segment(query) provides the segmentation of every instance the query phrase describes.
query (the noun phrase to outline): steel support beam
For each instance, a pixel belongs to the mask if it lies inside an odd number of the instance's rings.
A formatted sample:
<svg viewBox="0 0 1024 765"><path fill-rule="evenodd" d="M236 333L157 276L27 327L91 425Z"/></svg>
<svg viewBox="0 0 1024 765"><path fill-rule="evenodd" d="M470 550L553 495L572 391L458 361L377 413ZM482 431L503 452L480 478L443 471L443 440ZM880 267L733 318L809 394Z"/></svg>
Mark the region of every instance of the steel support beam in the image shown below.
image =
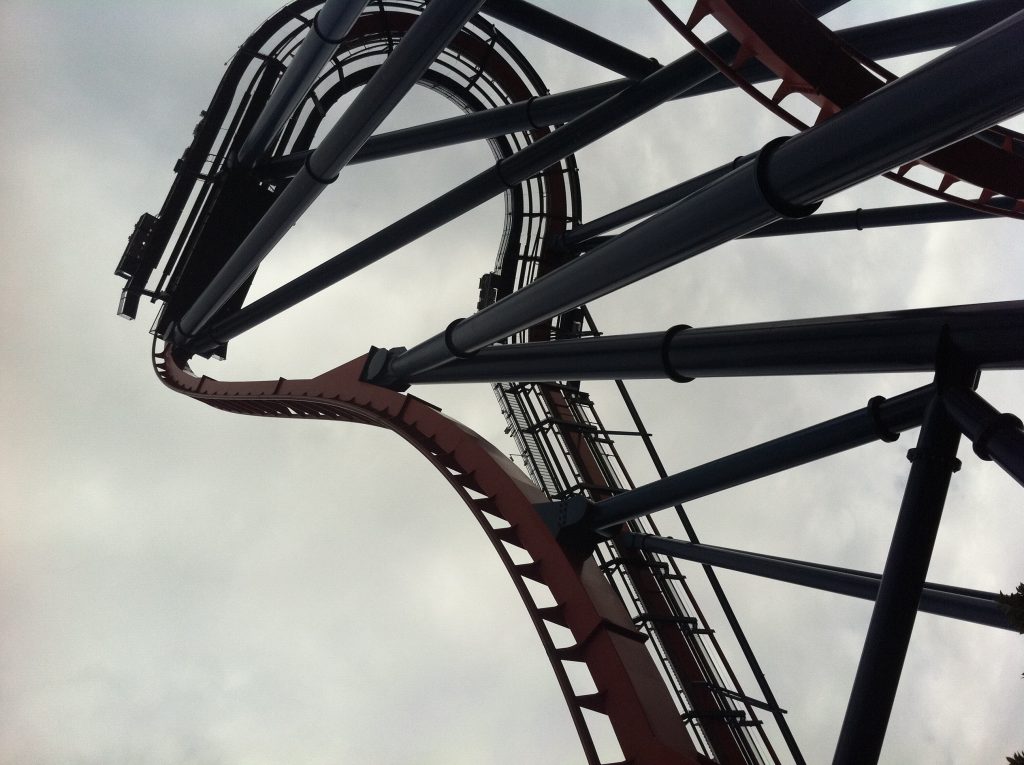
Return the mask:
<svg viewBox="0 0 1024 765"><path fill-rule="evenodd" d="M365 6L367 0L327 0L314 18L309 31L249 134L238 151L236 166L249 169L264 152L306 95L323 67L349 32Z"/></svg>
<svg viewBox="0 0 1024 765"><path fill-rule="evenodd" d="M882 576L870 572L842 570L813 563L788 559L644 534L627 533L616 536L616 543L624 547L644 550L709 565L862 599L875 600ZM996 593L988 593L925 583L918 609L920 611L1016 632L998 601Z"/></svg>
<svg viewBox="0 0 1024 765"><path fill-rule="evenodd" d="M471 179L358 244L226 318L201 336L197 336L213 314L252 272L288 228L274 223L264 223L276 209L289 220L289 227L322 190L322 181L334 180L317 173L313 190L298 190L310 183L309 171L318 167L315 158L341 126L340 122L313 155L306 158L303 170L294 178L279 199L190 310L186 312L171 338L176 344L194 353L210 350L339 281L479 205L624 124L708 78L717 72L706 59L691 52L601 103L576 120ZM844 0L806 0L805 8L819 15L843 4ZM396 56L393 52L373 80L360 92L342 122ZM368 124L359 141L345 157L347 162L379 123ZM735 41L725 34L716 39L724 49L735 48Z"/></svg>
<svg viewBox="0 0 1024 765"><path fill-rule="evenodd" d="M739 237L743 239L816 233L861 230L874 228L1000 218L997 214L952 203L935 203L863 209L842 212L817 214L805 218L779 220ZM723 166L717 169L652 196L569 231L564 238L566 245L575 250L586 251L611 241L614 236L599 236L599 234L651 214L699 189L688 185L706 176L708 182L729 170L731 166ZM1013 210L1017 200L1001 197L993 200L987 204L1006 210ZM659 206L658 202L663 199L669 201Z"/></svg>
<svg viewBox="0 0 1024 765"><path fill-rule="evenodd" d="M1024 12L1020 12L993 28L937 58L821 124L779 144L772 142L752 160L659 214L639 224L612 241L567 264L405 352L397 353L378 366L379 374L368 379L388 384L400 384L414 375L473 352L524 329L784 217L800 217L813 211L818 200L973 134L1024 109L1024 78L1017 76L1024 66Z"/></svg>
<svg viewBox="0 0 1024 765"><path fill-rule="evenodd" d="M709 77L714 71L705 59L688 54L597 105L575 120L498 163L310 271L268 294L212 327L207 336L187 345L192 351L203 351L216 347L231 338L311 296L505 191ZM301 173L285 190L284 196L301 177Z"/></svg>
<svg viewBox="0 0 1024 765"><path fill-rule="evenodd" d="M631 79L642 79L661 67L657 62L574 23L522 0L487 0L482 13L583 58Z"/></svg>
<svg viewBox="0 0 1024 765"><path fill-rule="evenodd" d="M302 171L296 175L216 276L182 317L172 336L173 343L185 346L256 269L262 260L328 184L332 182L359 148L417 81L447 44L478 9L484 0L432 0L389 56L354 100L314 153L308 157Z"/></svg>
<svg viewBox="0 0 1024 765"><path fill-rule="evenodd" d="M563 235L563 243L569 247L662 210L699 190L745 163L755 158L756 154L748 154L669 188L569 230Z"/></svg>
<svg viewBox="0 0 1024 765"><path fill-rule="evenodd" d="M940 202L934 203L877 208L815 215L800 220L780 220L741 238L755 238L801 234L858 230L886 227L988 219L1001 219L999 215L953 203ZM1012 210L1017 200L1001 197L987 203L1005 210Z"/></svg>
<svg viewBox="0 0 1024 765"><path fill-rule="evenodd" d="M630 79L621 79L520 102L376 135L370 138L351 160L350 165L464 142L491 138L533 128L554 125L569 121L628 86ZM838 31L837 35L869 57L880 59L958 44L1018 9L1017 0L976 0L958 6L934 10ZM278 178L290 177L300 170L308 151L271 160L256 169L260 176ZM713 74L711 78L676 97L685 98L735 87L721 74ZM775 74L752 58L740 71L752 83L776 79ZM729 35L722 35L710 42L708 46L725 59L732 60L738 44ZM839 3L804 3L815 14L823 14Z"/></svg>
<svg viewBox="0 0 1024 765"><path fill-rule="evenodd" d="M473 112L419 125L378 134L371 137L351 160L350 165L478 140L482 140L570 121L629 86L630 80L623 79L545 96L540 96L478 112ZM300 170L310 150L271 160L255 169L259 176L277 178L290 177Z"/></svg>
<svg viewBox="0 0 1024 765"><path fill-rule="evenodd" d="M994 461L1024 487L1024 430L1020 419L1010 413L1001 413L974 391L966 388L952 388L943 391L942 399L949 413L963 432L973 443L975 452L981 459Z"/></svg>
<svg viewBox="0 0 1024 765"><path fill-rule="evenodd" d="M582 523L593 529L608 529L642 516L878 440L895 441L899 433L919 425L928 401L934 397L934 387L926 386L889 399L875 398L864 408L644 485L593 504L585 514Z"/></svg>
<svg viewBox="0 0 1024 765"><path fill-rule="evenodd" d="M929 371L935 370L940 337L947 329L952 343L976 365L985 368L1019 368L1024 366L1024 300L995 303L708 328L675 327L663 332L496 346L481 350L472 356L408 377L407 383L429 383L606 379L668 378L680 381L703 377Z"/></svg>
<svg viewBox="0 0 1024 765"><path fill-rule="evenodd" d="M926 11L839 30L835 34L865 57L878 61L958 45L1020 10L1019 0L973 0L958 5ZM752 84L778 79L772 71L754 59L740 69L742 77ZM730 89L734 86L728 78L720 74L694 89L694 95L711 93Z"/></svg>
<svg viewBox="0 0 1024 765"><path fill-rule="evenodd" d="M832 765L870 765L878 761L914 623L951 476L959 466L956 456L961 432L936 396L928 407L916 447L908 453L911 469L847 708Z"/></svg>

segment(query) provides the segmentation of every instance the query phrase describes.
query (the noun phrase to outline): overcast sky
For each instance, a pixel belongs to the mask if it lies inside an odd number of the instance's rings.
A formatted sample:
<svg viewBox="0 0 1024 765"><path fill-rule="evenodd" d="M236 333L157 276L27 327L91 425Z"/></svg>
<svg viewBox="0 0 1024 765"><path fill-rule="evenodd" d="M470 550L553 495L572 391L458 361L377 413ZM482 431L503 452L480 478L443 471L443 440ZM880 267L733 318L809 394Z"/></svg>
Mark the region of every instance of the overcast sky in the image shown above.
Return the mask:
<svg viewBox="0 0 1024 765"><path fill-rule="evenodd" d="M274 2L80 3L8 0L0 6L0 75L7 168L2 176L2 393L6 414L0 449L0 763L576 763L584 760L540 643L498 559L446 482L400 439L374 428L229 416L164 390L149 367L148 305L133 324L114 316L121 283L111 273L140 212L157 212L192 129L236 47L278 5ZM993 222L732 243L592 305L602 330L613 332L722 324L1021 298L1020 223ZM477 277L492 266L505 211L498 199L232 344L230 362L201 366L211 376L245 379L313 376L379 345L412 345L474 309ZM877 571L883 565L915 435L878 444L690 504L691 516L705 542ZM883 756L884 762L996 762L1024 744L1024 652L1018 635L922 614L917 621ZM810 763L830 760L870 613L871 604L724 572L722 580ZM638 383L632 386L670 470L682 469L921 385L927 377L899 376ZM791 130L734 93L664 107L579 154L585 220L752 150ZM260 270L255 297L487 166L490 151L477 145L348 169ZM1023 503L1013 481L963 446L928 579L987 590L1010 590L1022 579ZM686 49L643 3L621 1L568 11L601 32L665 63ZM513 447L488 387L415 390L511 453ZM551 91L614 76L524 41ZM827 201L823 211L922 201L907 191L877 180ZM1001 409L1020 412L1021 373L986 373L979 391ZM398 111L391 125L453 114L452 106L423 91ZM608 384L590 386L608 428L627 425ZM836 27L869 20L884 4L866 1L843 10ZM633 444L623 443L640 482L655 475ZM709 604L697 570L690 581Z"/></svg>

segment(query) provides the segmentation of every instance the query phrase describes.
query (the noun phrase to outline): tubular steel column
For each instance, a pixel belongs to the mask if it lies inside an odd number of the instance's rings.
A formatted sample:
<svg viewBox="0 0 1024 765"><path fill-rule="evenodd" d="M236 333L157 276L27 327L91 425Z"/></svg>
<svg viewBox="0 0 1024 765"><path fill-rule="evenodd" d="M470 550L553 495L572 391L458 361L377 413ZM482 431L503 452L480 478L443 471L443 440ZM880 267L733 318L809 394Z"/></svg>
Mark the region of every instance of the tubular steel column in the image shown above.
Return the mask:
<svg viewBox="0 0 1024 765"><path fill-rule="evenodd" d="M961 433L937 397L929 404L916 448L907 453L912 465L846 713L832 765L870 765L878 760L910 639L951 476L960 467L956 455Z"/></svg>
<svg viewBox="0 0 1024 765"><path fill-rule="evenodd" d="M307 157L303 171L292 180L268 211L181 319L173 334L173 341L184 345L198 332L252 273L262 260L323 190L338 174L369 136L420 78L437 56L481 5L484 0L433 0L424 11L311 156Z"/></svg>
<svg viewBox="0 0 1024 765"><path fill-rule="evenodd" d="M688 542L647 534L625 533L615 539L623 547L645 550L704 564L853 597L876 600L881 577L874 573L846 569L726 548ZM996 599L996 594L925 583L918 609L925 612L1007 630L1015 631Z"/></svg>
<svg viewBox="0 0 1024 765"><path fill-rule="evenodd" d="M487 0L484 13L563 49L631 79L642 79L660 68L657 62L598 35L587 29L522 0Z"/></svg>
<svg viewBox="0 0 1024 765"><path fill-rule="evenodd" d="M1018 368L1024 364L1024 300L955 306L705 328L678 325L665 331L523 344L494 345L434 369L412 375L407 382L418 383L525 380L666 378L676 380L711 377L929 371L936 367L938 340L945 331L954 345L969 353L972 363L983 368Z"/></svg>
<svg viewBox="0 0 1024 765"><path fill-rule="evenodd" d="M887 400L876 398L865 408L655 481L596 503L584 521L592 529L605 529L659 510L679 504L878 440L892 441L898 439L898 433L918 425L926 404L934 395L933 387L927 386Z"/></svg>
<svg viewBox="0 0 1024 765"><path fill-rule="evenodd" d="M711 76L714 71L705 60L690 54L667 65L596 106L572 122L510 156L329 260L256 301L211 329L211 337L193 345L192 349L199 351L214 347L322 290L511 188L562 159ZM285 195L304 176L300 174L285 191Z"/></svg>
<svg viewBox="0 0 1024 765"><path fill-rule="evenodd" d="M943 391L943 400L950 414L954 418L964 434L973 441L975 453L983 460L993 460L1019 483L1024 486L1024 428L1020 419L1010 413L1001 413L974 391L965 388Z"/></svg>
<svg viewBox="0 0 1024 765"><path fill-rule="evenodd" d="M505 338L544 319L590 301L783 217L799 217L812 213L817 201L977 132L1024 109L1024 79L1018 75L1024 67L1024 12L1020 12L993 28L887 86L829 120L780 144L772 143L757 158L617 238L388 361L381 381L400 381Z"/></svg>
<svg viewBox="0 0 1024 765"><path fill-rule="evenodd" d="M240 167L249 168L266 149L305 96L322 68L348 33L365 6L367 0L327 0L314 18L309 33L300 46L260 116L238 152L237 162Z"/></svg>

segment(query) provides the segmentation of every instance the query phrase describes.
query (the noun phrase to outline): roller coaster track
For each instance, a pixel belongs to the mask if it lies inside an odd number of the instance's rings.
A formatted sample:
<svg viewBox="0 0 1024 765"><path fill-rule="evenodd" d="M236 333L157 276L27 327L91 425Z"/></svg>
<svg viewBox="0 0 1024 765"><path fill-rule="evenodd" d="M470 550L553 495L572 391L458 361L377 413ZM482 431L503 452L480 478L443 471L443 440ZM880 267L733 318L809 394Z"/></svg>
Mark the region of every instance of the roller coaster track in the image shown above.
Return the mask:
<svg viewBox="0 0 1024 765"><path fill-rule="evenodd" d="M248 415L357 423L387 428L414 446L449 482L481 526L509 574L535 626L567 704L589 762L600 762L582 710L588 709L608 716L627 761L639 765L706 763L713 761L698 753L680 725L673 702L644 644L646 636L637 630L620 600L587 551L575 553L559 544L534 508L547 499L534 483L502 453L478 435L420 399L358 381L366 359L361 357L312 379L253 382L221 382L205 376L197 377L174 360L173 347L154 355L155 372L167 387L222 411ZM584 662L592 677L597 692L579 696L574 692L563 662ZM526 584L526 578L548 587L556 605L538 608ZM570 629L576 644L557 648L544 625L545 621ZM514 563L505 544L525 549L531 561Z"/></svg>
<svg viewBox="0 0 1024 765"><path fill-rule="evenodd" d="M255 416L320 420L384 427L408 441L446 478L484 530L523 600L571 713L589 764L601 763L586 713L606 715L627 764L780 762L750 704L772 712L795 761L803 762L777 704L762 680L763 703L745 696L714 638L717 661L697 634L710 632L680 604L680 589L662 557L627 539L649 536L635 508L614 523L572 526L565 518L571 497L593 508L630 493L608 464L618 458L601 424L585 415L572 367L552 375L524 365L519 376L472 368L529 343L546 351L563 339L581 349L597 333L584 303L717 243L692 230L673 231L664 210L693 210L703 229L702 198L709 197L722 242L738 236L861 228L874 212L810 217L821 198L893 166L881 152L871 173L837 152L834 165L812 165L837 139L772 141L760 151L589 224L581 224L579 181L572 152L665 100L736 85L801 131L809 126L780 102L797 93L820 109L813 123L839 123L895 77L815 18L841 3L828 0L768 4L738 0L699 0L684 23L662 0L649 1L699 53L664 66L517 0L491 0L483 12L624 75L626 79L552 96L524 56L467 2L468 24L454 32L418 81L459 105L464 116L371 137L348 153L352 163L471 140L488 140L496 165L289 284L243 307L252 276L273 243L251 241L295 188L323 188L336 177L313 144L331 109L360 87L369 89L397 47L428 12L412 0L382 0L366 5L338 40L319 29L318 0L298 0L275 14L246 41L228 67L158 216L143 215L116 272L127 280L119 312L133 318L141 295L165 302L153 333L166 344L152 355L156 373L167 388L225 412ZM481 281L479 312L413 349L378 349L312 379L226 382L191 372L189 358L223 354L229 339L499 193L506 199L505 225L496 265ZM991 216L1024 217L1024 138L990 122L970 136L956 109L946 109L933 130L960 136L884 175L953 204L926 211L935 221ZM986 361L948 340L951 330L944 325L924 342L930 355L917 368L937 371L935 386L907 396L934 401L930 411L961 408L961 429L1011 473L1018 469L1020 420L980 408L966 382ZM415 382L484 379L493 383L534 480L476 433L404 390ZM321 70L276 127L265 122L278 88L315 33L326 45ZM991 357L1010 369L1022 365L1020 345L1006 328L1019 320L1019 303L979 309L972 339L992 328ZM585 274L590 262L615 269L615 238L601 235L650 214L632 249L678 249L620 276ZM680 325L655 338L656 369L636 372L686 382L693 369L673 366L673 344L703 336ZM912 17L928 33L891 47L891 55L942 47L956 23L937 12ZM521 298L569 272L595 282L540 308ZM885 439L928 418L920 411L890 428L879 399L858 416L872 421L870 439ZM979 32L1016 10L1003 0L976 2ZM849 29L850 38L884 49L897 26ZM585 665L596 691L575 691L566 662ZM729 34L705 42L694 30L710 14ZM957 309L939 309L937 315L896 317L897 323L954 321ZM155 288L147 282L176 232L176 242ZM856 744L840 743L836 762L859 762ZM555 605L539 607L527 581L548 589ZM573 643L557 646L548 624L569 629ZM520 384L546 414L530 413L514 386ZM902 224L918 220L910 209L880 212ZM993 114L1020 96L1018 84L1003 100L991 97ZM915 166L939 170L929 181L907 178ZM773 97L753 86L773 77L780 81ZM288 210L269 225L285 229L299 214ZM709 565L705 567L725 611L731 613ZM912 124L915 104L900 101L898 109ZM478 317L503 314L496 331ZM544 456L544 449L561 450L561 466ZM881 746L884 722L867 747ZM745 654L756 678L761 675L747 646ZM758 727L763 750L744 726ZM730 688L719 678L719 664L733 680ZM516 563L510 545L530 558ZM919 124L922 147L932 134ZM873 326L867 315L847 323Z"/></svg>

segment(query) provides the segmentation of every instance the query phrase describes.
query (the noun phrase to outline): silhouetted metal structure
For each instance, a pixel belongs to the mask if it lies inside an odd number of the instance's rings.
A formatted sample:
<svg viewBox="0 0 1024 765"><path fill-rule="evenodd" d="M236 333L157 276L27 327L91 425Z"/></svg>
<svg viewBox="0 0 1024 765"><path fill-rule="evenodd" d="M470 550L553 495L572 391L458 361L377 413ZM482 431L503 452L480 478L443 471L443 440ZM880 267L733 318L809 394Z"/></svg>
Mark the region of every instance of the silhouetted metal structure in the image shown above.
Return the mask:
<svg viewBox="0 0 1024 765"><path fill-rule="evenodd" d="M1024 139L995 123L1024 109L1024 13L1017 2L984 0L833 32L816 20L841 0L699 0L684 20L660 0L649 1L696 50L665 66L522 0L375 0L298 0L270 17L236 52L179 165L161 212L143 215L115 272L127 280L118 313L134 319L142 296L163 304L153 332L166 345L154 355L157 373L169 387L223 410L253 415L344 420L391 428L417 447L451 483L484 528L520 593L553 667L590 763L600 762L583 710L607 715L628 763L781 762L764 727L775 725L792 761L804 760L714 571L719 566L876 601L834 762L876 762L917 609L1007 629L994 594L924 582L961 434L1024 484L1024 431L1018 418L996 411L976 393L980 369L1024 367L1024 301L724 327L674 327L644 334L601 336L586 306L587 302L733 239L1024 214ZM506 224L496 265L481 278L479 310L412 348L379 349L311 380L226 383L190 374L188 357L224 355L229 340L499 194L506 200ZM701 544L681 503L920 426L920 433L889 556L882 575ZM911 371L934 371L932 384L678 473L668 476L623 379ZM574 152L664 102L739 86L798 129L796 134L584 224ZM493 166L287 284L244 306L254 272L284 233L346 165L474 140L487 140L496 158ZM402 390L418 382L490 382L532 481L481 438ZM515 27L622 75L606 83L550 95L530 64L489 19ZM814 216L821 199L880 174L942 199L930 204ZM700 562L759 689L743 689L675 560ZM376 132L383 119L417 82L459 104L465 115L389 132ZM580 380L613 379L634 424L629 432L607 430ZM637 487L614 445L624 435L641 439L662 479ZM898 80L874 60L952 46L951 50ZM675 507L689 541L661 538L652 512ZM780 104L800 94L821 109L816 126L808 127ZM584 662L597 691L575 693L565 662ZM694 30L709 13L728 31L706 42ZM548 587L555 606L538 607L525 580ZM576 643L557 648L546 624L568 628ZM778 81L775 98L765 97L753 83ZM332 125L333 108L351 93L355 96ZM507 545L522 549L529 562L514 562Z"/></svg>

